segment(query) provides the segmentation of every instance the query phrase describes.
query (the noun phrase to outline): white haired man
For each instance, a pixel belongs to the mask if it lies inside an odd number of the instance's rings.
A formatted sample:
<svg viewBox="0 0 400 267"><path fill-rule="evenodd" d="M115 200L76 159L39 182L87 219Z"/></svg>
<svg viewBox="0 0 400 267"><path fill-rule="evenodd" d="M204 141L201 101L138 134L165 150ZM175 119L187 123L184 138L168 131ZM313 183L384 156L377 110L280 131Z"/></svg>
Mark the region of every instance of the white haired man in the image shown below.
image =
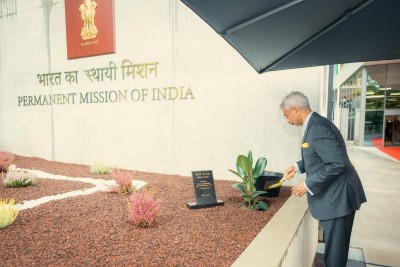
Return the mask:
<svg viewBox="0 0 400 267"><path fill-rule="evenodd" d="M348 156L344 140L340 132L332 122L311 110L308 99L302 92L292 92L285 97L280 105L281 110L288 123L297 126L303 126L304 134L301 150L302 159L285 170L285 177L292 177L296 173L306 173L306 180L301 182L292 188L292 194L299 197L307 193L307 198L310 211L313 217L320 221L323 229L325 244L324 259L326 267L346 267L351 234L355 213L366 200L362 184L358 175Z"/></svg>

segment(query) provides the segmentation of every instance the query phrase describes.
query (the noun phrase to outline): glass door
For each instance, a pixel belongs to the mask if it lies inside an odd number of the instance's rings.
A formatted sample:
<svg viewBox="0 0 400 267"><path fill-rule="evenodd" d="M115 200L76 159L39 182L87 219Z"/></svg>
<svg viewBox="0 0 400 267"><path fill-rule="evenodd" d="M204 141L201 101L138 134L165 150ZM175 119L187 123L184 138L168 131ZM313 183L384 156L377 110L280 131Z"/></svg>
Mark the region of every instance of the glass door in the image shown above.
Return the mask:
<svg viewBox="0 0 400 267"><path fill-rule="evenodd" d="M384 146L400 146L400 114L397 115L386 115L385 118L384 141Z"/></svg>

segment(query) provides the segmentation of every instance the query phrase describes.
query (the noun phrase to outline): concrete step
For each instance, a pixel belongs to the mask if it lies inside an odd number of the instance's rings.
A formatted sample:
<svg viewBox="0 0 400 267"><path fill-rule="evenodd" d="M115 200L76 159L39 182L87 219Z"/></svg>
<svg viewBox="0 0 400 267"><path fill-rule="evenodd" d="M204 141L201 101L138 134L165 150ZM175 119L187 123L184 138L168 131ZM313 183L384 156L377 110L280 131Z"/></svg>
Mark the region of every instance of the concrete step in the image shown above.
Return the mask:
<svg viewBox="0 0 400 267"><path fill-rule="evenodd" d="M368 266L375 266L396 267L400 267L400 251L383 250L378 248L368 247L364 247L363 250L364 254L365 262Z"/></svg>
<svg viewBox="0 0 400 267"><path fill-rule="evenodd" d="M366 265L364 261L363 249L361 248L355 247L349 247L349 252L347 266L345 267L365 267ZM323 258L324 248L325 247L324 243L319 243L317 247L317 252L312 267L325 267Z"/></svg>

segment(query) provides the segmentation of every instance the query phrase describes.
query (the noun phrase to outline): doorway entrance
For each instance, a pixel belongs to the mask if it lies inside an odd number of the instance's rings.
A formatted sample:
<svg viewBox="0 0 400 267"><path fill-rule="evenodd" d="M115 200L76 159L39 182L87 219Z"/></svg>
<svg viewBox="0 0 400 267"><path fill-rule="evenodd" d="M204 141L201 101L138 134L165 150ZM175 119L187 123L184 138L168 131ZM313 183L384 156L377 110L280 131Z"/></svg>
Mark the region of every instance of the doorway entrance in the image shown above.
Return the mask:
<svg viewBox="0 0 400 267"><path fill-rule="evenodd" d="M385 123L383 141L384 139L383 146L387 147L392 146L400 146L400 114L395 114L397 115L386 115L385 118Z"/></svg>

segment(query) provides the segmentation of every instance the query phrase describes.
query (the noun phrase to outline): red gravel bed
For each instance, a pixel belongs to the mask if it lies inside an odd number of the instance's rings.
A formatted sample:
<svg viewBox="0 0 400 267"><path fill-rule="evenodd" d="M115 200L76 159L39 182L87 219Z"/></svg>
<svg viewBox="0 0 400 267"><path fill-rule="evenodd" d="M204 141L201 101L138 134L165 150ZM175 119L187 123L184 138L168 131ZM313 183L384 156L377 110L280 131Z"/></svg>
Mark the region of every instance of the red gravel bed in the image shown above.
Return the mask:
<svg viewBox="0 0 400 267"><path fill-rule="evenodd" d="M23 187L19 188L11 188L7 187L1 183L0 186L0 194L1 198L15 198L16 202L18 202L37 199L45 196L52 195L60 194L72 191L79 190L83 190L88 189L94 187L94 185L88 183L76 181L67 181L48 179L40 178L36 178L32 186Z"/></svg>
<svg viewBox="0 0 400 267"><path fill-rule="evenodd" d="M131 171L133 177L145 181L157 188L162 197L161 213L154 227L141 229L131 224L127 218L127 196L104 192L54 201L20 212L15 222L7 228L0 230L0 252L1 266L210 266L230 266L290 196L290 188L283 186L279 197L266 199L271 208L267 212L251 211L241 205L238 191L230 186L235 182L214 180L218 198L225 202L225 206L193 210L187 208L186 203L195 201L192 177L186 176L169 175ZM90 177L108 179L106 175L90 175L88 166L48 161L36 158L17 157L15 163L17 167L32 168L55 174L79 177ZM53 193L51 183L45 185L46 192ZM70 181L59 181L67 186Z"/></svg>

